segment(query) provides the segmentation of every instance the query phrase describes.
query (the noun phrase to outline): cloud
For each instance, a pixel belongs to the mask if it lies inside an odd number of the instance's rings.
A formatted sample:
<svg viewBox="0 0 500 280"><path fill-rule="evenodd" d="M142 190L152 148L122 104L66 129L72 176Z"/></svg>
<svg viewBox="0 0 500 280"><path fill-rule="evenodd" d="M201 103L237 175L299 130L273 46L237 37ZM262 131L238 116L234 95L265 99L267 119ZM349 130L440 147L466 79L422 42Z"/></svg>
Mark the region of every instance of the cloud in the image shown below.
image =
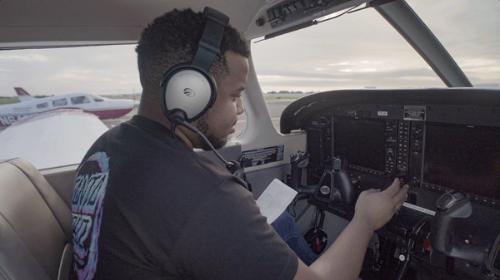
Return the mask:
<svg viewBox="0 0 500 280"><path fill-rule="evenodd" d="M333 67L337 67L341 66L339 67L350 66L352 65L356 62L350 61L344 61L340 62L335 62L327 64L329 66Z"/></svg>
<svg viewBox="0 0 500 280"><path fill-rule="evenodd" d="M58 81L62 80L78 82L110 82L113 80L111 79L106 77L102 77L96 74L91 72L81 71L76 71L72 72L62 72L55 74L47 79L54 81Z"/></svg>
<svg viewBox="0 0 500 280"><path fill-rule="evenodd" d="M462 62L463 67L464 71L478 73L483 73L500 72L500 59L493 59L477 57L478 58L474 58L464 59Z"/></svg>
<svg viewBox="0 0 500 280"><path fill-rule="evenodd" d="M347 72L323 73L289 70L281 73L281 75L275 75L270 73L257 75L264 91L281 90L323 91L329 90L363 88L369 87L384 88L411 88L434 87L444 87L443 82L429 69L415 67L417 68L396 69L372 72Z"/></svg>
<svg viewBox="0 0 500 280"><path fill-rule="evenodd" d="M19 55L17 54L9 54L0 56L0 60L9 61L29 62L47 62L49 59L45 56L40 54L34 53L32 54Z"/></svg>
<svg viewBox="0 0 500 280"><path fill-rule="evenodd" d="M272 70L266 71L258 72L258 77L271 77L270 80L274 79L275 80L279 78L293 79L297 78L306 79L325 79L329 80L356 79L360 80L369 79L396 79L405 77L415 78L413 77L432 78L436 76L431 70L421 67L416 67L412 68L400 68L384 70L370 71L341 71L342 69L328 73L324 72L319 73L314 71L288 70L281 70L279 74Z"/></svg>
<svg viewBox="0 0 500 280"><path fill-rule="evenodd" d="M346 69L342 69L338 70L341 72L348 73L366 73L377 72L377 69L375 68L360 68L356 69L348 68L344 68Z"/></svg>
<svg viewBox="0 0 500 280"><path fill-rule="evenodd" d="M292 74L290 75L258 75L259 79L263 82L278 83L289 82L301 80L301 81L316 82L326 82L324 81L333 82L339 82L352 81L352 78L348 78L329 76L318 76L296 75Z"/></svg>
<svg viewBox="0 0 500 280"><path fill-rule="evenodd" d="M1 68L9 71L0 73L0 96L13 95L13 86L22 86L36 95L58 95L73 92L87 92L97 94L131 93L140 92L140 85L136 63L136 55L134 51L134 46L107 46L103 47L86 47L31 50L19 50L0 52ZM37 60L45 62L40 64Z"/></svg>

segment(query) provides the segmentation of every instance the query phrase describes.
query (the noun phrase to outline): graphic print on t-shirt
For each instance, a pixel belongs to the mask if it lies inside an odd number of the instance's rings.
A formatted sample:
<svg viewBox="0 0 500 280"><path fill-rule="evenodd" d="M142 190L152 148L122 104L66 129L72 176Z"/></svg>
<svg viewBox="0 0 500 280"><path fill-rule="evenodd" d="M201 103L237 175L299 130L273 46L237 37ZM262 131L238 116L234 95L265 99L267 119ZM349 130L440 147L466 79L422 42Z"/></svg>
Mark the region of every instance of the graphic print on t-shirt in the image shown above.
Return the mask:
<svg viewBox="0 0 500 280"><path fill-rule="evenodd" d="M100 230L103 208L103 203L109 176L109 158L105 152L97 152L89 157L80 167L77 174L72 202L73 244L74 253L73 256L73 269L78 279L84 280L93 279L96 271L98 259L98 242Z"/></svg>

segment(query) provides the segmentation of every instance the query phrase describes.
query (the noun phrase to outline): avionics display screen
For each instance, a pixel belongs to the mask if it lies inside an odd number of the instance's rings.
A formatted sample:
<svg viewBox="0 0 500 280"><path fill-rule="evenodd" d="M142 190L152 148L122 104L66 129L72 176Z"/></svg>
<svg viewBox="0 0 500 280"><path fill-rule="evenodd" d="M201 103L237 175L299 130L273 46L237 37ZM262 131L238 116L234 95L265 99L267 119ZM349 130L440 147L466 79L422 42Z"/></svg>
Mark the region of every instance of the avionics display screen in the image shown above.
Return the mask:
<svg viewBox="0 0 500 280"><path fill-rule="evenodd" d="M443 125L428 123L426 129L425 153L424 168L424 182L438 185L462 191L496 199L500 199L500 129L498 128L460 126L458 125Z"/></svg>
<svg viewBox="0 0 500 280"><path fill-rule="evenodd" d="M347 160L348 164L353 164L383 172L385 169L385 129L386 125L384 120L369 120L367 119L359 120L343 118L334 118L334 155L340 158L344 161Z"/></svg>

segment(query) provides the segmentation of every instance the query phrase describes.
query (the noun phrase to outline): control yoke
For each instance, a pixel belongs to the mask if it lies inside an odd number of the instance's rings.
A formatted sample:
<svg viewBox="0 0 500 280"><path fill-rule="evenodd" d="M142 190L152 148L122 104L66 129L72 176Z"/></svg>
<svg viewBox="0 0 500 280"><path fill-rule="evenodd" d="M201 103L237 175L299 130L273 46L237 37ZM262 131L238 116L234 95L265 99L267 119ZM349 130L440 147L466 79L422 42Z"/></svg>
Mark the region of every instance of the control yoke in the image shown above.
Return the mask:
<svg viewBox="0 0 500 280"><path fill-rule="evenodd" d="M350 179L346 172L342 170L341 165L341 160L337 158L333 159L333 164L331 168L327 168L323 173L319 182L318 195L328 201L331 202L341 201L343 203L347 205L351 205L354 200L354 189Z"/></svg>
<svg viewBox="0 0 500 280"><path fill-rule="evenodd" d="M462 241L453 240L454 232L455 234L454 222L460 219L465 219L470 217L472 213L472 206L470 201L463 193L451 191L442 195L436 202L437 211L431 226L431 241L433 249L442 253L450 257L462 259L478 264L485 262L486 255L485 251L481 248L477 246L469 245Z"/></svg>

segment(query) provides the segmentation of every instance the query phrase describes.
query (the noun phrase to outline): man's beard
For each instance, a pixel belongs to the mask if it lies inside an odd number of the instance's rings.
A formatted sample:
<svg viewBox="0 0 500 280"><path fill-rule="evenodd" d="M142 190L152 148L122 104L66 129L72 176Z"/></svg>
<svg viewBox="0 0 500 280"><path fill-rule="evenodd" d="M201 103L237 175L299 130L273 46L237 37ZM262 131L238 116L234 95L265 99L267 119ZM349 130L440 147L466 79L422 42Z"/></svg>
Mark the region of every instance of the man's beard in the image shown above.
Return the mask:
<svg viewBox="0 0 500 280"><path fill-rule="evenodd" d="M221 139L216 137L209 132L209 127L208 123L206 119L206 115L203 115L198 121L196 125L196 128L205 135L205 136L211 143L215 148L216 149L218 149L224 146L227 142L227 138L223 138ZM208 144L200 137L199 141L200 141L199 145L203 150L207 151L211 150Z"/></svg>

